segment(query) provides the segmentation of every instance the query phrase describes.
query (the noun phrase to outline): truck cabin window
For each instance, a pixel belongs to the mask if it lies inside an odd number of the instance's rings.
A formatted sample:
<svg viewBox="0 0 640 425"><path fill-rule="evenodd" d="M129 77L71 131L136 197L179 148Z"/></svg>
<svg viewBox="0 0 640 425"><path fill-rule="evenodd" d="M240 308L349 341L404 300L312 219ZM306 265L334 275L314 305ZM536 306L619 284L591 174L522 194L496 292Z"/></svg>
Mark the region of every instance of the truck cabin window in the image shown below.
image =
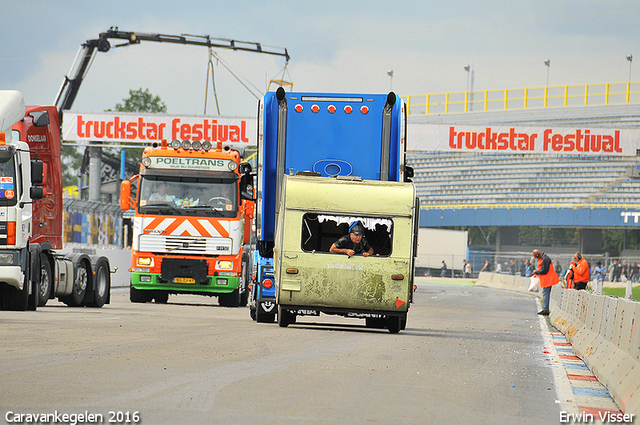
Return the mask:
<svg viewBox="0 0 640 425"><path fill-rule="evenodd" d="M0 205L14 205L16 204L19 193L17 192L14 156L8 149L6 155L0 155Z"/></svg>
<svg viewBox="0 0 640 425"><path fill-rule="evenodd" d="M374 255L387 256L391 255L392 249L393 221L389 218L369 218L350 216L341 216L311 213L307 213L303 216L302 225L302 238L301 242L302 250L308 252L322 252L329 253L331 245L343 236L348 235L350 225L354 222L359 220L363 224L364 230L363 235L374 250ZM335 255L345 255L343 254L332 254Z"/></svg>
<svg viewBox="0 0 640 425"><path fill-rule="evenodd" d="M163 176L146 176L141 179L140 186L139 204L140 214L184 215L235 217L238 211L238 185L237 180L190 177L180 177L170 178Z"/></svg>

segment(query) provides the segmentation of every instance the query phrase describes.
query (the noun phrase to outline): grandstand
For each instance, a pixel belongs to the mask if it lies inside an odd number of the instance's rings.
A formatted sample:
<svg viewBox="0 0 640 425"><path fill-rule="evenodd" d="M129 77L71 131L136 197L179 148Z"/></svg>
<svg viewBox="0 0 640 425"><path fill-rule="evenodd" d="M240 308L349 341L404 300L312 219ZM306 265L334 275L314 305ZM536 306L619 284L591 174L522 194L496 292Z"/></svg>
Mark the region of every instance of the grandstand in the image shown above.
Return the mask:
<svg viewBox="0 0 640 425"><path fill-rule="evenodd" d="M514 207L541 206L555 207L559 206L640 207L640 179L634 177L640 164L640 157L613 157L564 155L509 154L422 152L408 152L407 161L415 170L414 182L423 207L457 207L461 206L488 207L495 206Z"/></svg>
<svg viewBox="0 0 640 425"><path fill-rule="evenodd" d="M613 256L640 262L640 251L613 250L610 254L602 248L603 229L640 230L640 140L636 140L636 155L614 156L531 153L458 152L408 150L407 161L414 169L414 180L421 205L420 226L425 227L479 227L483 235L489 226L496 229L495 244L471 247L469 256L477 273L485 259L504 260L515 257L519 261L529 257L532 248L540 248L554 255L566 266L574 251L591 254L591 259L603 259L606 265ZM520 102L505 101L500 108L493 108L488 103L472 105L467 99L487 99L487 94L482 97L465 95L456 107L455 96L440 96L445 100L436 105L437 97L428 95L405 97L411 104L408 125L423 124L464 126L567 127L617 129L640 129L640 83L625 83L626 94L615 101L607 97L595 101L585 95L592 87L577 88L585 97L576 102L565 101L559 106L543 99L545 107L534 107L526 98ZM545 246L533 245L519 237L519 226L574 229L580 232L580 242L573 245L563 241ZM571 93L566 87L563 93ZM525 94L532 91L523 88Z"/></svg>

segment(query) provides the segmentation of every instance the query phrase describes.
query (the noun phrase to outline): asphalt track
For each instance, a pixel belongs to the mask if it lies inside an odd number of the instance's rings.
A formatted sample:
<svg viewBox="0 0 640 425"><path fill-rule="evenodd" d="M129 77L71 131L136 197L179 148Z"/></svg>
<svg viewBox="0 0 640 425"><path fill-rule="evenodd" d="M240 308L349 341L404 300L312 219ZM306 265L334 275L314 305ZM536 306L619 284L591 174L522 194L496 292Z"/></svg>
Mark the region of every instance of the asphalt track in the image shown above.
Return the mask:
<svg viewBox="0 0 640 425"><path fill-rule="evenodd" d="M58 413L102 415L102 422L87 421L83 423L107 423L118 412L123 424L136 412L142 424L411 424L558 424L561 412L575 412L575 400L550 350L553 331L537 314L536 300L528 295L480 287L421 281L409 314L407 329L396 335L365 328L363 320L327 316L299 318L299 323L282 329L275 324L257 324L250 320L248 310L218 307L215 297L171 296L167 305L130 303L125 289L113 290L111 304L101 309L71 308L53 301L34 312L0 312L0 405L3 421L16 424L12 415Z"/></svg>

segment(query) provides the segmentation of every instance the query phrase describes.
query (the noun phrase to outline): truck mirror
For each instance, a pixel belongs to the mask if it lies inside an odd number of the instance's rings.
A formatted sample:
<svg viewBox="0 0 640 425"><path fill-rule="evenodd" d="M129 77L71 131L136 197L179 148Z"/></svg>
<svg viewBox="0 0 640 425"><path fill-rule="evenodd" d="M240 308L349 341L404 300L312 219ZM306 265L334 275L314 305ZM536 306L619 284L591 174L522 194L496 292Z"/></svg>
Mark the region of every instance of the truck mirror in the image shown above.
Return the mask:
<svg viewBox="0 0 640 425"><path fill-rule="evenodd" d="M44 174L45 170L44 163L38 160L31 160L31 183L35 185L39 185L43 183L44 179Z"/></svg>
<svg viewBox="0 0 640 425"><path fill-rule="evenodd" d="M241 178L240 183L240 187L241 199L250 200L254 200L253 177L249 174L244 174Z"/></svg>
<svg viewBox="0 0 640 425"><path fill-rule="evenodd" d="M409 166L405 166L405 176L404 181L406 182L410 182L413 180L411 180L414 176L414 171L413 167Z"/></svg>
<svg viewBox="0 0 640 425"><path fill-rule="evenodd" d="M131 183L128 179L121 182L120 197L120 204L121 210L126 211L130 210L131 200Z"/></svg>
<svg viewBox="0 0 640 425"><path fill-rule="evenodd" d="M44 198L44 191L43 187L36 186L32 186L30 189L30 196L32 200L40 199Z"/></svg>

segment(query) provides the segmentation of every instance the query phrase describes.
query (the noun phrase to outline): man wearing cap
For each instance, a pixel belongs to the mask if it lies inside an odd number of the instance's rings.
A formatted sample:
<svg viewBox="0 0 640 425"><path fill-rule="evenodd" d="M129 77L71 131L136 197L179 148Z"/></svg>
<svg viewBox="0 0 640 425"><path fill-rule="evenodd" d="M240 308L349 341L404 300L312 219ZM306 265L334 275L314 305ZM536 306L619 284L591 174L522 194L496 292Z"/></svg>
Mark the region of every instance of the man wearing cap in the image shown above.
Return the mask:
<svg viewBox="0 0 640 425"><path fill-rule="evenodd" d="M543 309L537 314L548 316L549 314L550 297L552 286L560 282L551 260L547 254L535 249L532 254L535 259L537 259L537 269L533 271L533 274L537 276L540 280L540 285L542 289L543 301Z"/></svg>
<svg viewBox="0 0 640 425"><path fill-rule="evenodd" d="M332 244L330 248L330 252L335 253L341 253L346 254L350 257L356 254L361 254L365 257L369 256L373 254L373 249L363 235L364 228L360 221L357 221L351 225L349 229L349 234L342 237Z"/></svg>

